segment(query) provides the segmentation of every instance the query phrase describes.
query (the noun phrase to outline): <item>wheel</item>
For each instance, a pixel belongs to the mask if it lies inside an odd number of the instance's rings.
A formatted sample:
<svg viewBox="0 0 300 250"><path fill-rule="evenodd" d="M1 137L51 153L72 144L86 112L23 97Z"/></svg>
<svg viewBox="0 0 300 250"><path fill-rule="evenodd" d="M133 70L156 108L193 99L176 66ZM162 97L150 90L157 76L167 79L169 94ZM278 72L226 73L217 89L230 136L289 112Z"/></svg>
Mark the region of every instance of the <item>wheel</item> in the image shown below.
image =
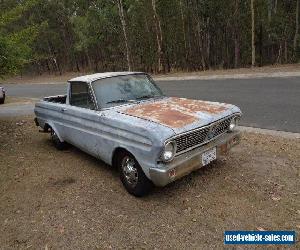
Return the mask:
<svg viewBox="0 0 300 250"><path fill-rule="evenodd" d="M5 96L6 98L5 94L3 94L3 98L0 100L0 104L4 104L5 100Z"/></svg>
<svg viewBox="0 0 300 250"><path fill-rule="evenodd" d="M145 195L149 193L153 187L153 183L147 178L139 164L136 160L130 153L126 152L121 152L118 158L117 163L119 170L120 174L120 178L124 186L129 193L135 196L140 197Z"/></svg>
<svg viewBox="0 0 300 250"><path fill-rule="evenodd" d="M51 128L51 139L54 145L58 150L62 150L66 148L67 146L65 142L60 141L60 140L55 131Z"/></svg>

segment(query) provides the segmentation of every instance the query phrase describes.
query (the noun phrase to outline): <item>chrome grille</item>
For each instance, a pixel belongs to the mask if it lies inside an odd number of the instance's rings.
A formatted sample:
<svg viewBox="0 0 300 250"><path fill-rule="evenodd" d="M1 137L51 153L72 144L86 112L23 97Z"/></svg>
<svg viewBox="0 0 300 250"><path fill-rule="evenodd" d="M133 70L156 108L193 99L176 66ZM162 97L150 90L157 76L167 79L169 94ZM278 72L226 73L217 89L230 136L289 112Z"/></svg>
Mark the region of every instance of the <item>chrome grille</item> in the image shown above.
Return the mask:
<svg viewBox="0 0 300 250"><path fill-rule="evenodd" d="M188 133L184 135L180 136L175 139L177 146L177 152L180 152L185 150L195 145L200 144L204 142L207 136L209 129L210 128L206 128L201 130Z"/></svg>
<svg viewBox="0 0 300 250"><path fill-rule="evenodd" d="M196 147L206 143L212 140L218 136L228 131L230 123L232 117L230 117L223 120L214 123L210 125L203 128L197 129L179 136L175 138L176 144L177 144L177 148L176 153L178 154Z"/></svg>
<svg viewBox="0 0 300 250"><path fill-rule="evenodd" d="M221 134L222 134L229 129L229 125L230 125L231 118L229 118L220 122L216 125L212 127L212 134L213 136L211 137L215 137Z"/></svg>

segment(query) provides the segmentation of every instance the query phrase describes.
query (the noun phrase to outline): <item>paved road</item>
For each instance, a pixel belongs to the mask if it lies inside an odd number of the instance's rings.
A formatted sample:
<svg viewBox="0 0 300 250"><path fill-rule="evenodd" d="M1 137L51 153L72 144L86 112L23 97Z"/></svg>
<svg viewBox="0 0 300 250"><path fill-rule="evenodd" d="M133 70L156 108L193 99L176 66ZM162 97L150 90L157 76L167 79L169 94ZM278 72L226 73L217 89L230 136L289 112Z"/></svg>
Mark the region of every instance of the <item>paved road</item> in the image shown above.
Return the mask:
<svg viewBox="0 0 300 250"><path fill-rule="evenodd" d="M211 80L196 80L162 81L158 83L166 95L167 95L231 103L240 107L244 114L241 125L255 127L294 132L300 132L300 77L291 77L287 78L273 78L241 79ZM61 84L42 85L28 85L17 84L13 85L3 85L7 90L7 94L12 96L41 98L40 97L65 93L66 86ZM0 116L1 114L1 105L0 107Z"/></svg>

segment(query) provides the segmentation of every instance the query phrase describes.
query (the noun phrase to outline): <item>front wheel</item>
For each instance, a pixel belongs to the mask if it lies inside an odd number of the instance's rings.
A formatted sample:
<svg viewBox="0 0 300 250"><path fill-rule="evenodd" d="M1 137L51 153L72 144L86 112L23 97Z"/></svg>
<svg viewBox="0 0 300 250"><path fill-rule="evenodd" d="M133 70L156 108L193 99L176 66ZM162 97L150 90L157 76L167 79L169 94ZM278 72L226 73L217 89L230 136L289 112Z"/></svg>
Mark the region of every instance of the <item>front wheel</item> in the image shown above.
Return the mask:
<svg viewBox="0 0 300 250"><path fill-rule="evenodd" d="M118 166L120 173L120 178L124 186L129 193L135 196L140 197L145 195L149 193L151 190L153 186L152 182L148 179L141 168L139 164L131 154L126 152L124 152L119 155L118 160Z"/></svg>

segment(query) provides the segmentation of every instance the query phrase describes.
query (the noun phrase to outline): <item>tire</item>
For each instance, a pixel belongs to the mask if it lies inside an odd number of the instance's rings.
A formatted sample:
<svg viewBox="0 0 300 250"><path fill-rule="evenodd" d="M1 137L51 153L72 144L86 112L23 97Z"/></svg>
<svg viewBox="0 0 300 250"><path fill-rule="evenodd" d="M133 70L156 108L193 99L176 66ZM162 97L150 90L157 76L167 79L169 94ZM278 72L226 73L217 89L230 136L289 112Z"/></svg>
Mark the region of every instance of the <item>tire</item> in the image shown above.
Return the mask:
<svg viewBox="0 0 300 250"><path fill-rule="evenodd" d="M51 134L50 132L51 139L55 147L59 150L63 150L67 148L67 144L64 142L60 141L60 140L55 131L51 128Z"/></svg>
<svg viewBox="0 0 300 250"><path fill-rule="evenodd" d="M119 170L121 182L122 182L125 188L128 192L129 193L137 197L141 197L146 195L147 194L151 191L153 187L153 183L147 178L139 164L134 157L134 156L127 152L120 152L117 159L117 165Z"/></svg>
<svg viewBox="0 0 300 250"><path fill-rule="evenodd" d="M5 98L5 97L1 99L0 100L0 104L4 104Z"/></svg>

